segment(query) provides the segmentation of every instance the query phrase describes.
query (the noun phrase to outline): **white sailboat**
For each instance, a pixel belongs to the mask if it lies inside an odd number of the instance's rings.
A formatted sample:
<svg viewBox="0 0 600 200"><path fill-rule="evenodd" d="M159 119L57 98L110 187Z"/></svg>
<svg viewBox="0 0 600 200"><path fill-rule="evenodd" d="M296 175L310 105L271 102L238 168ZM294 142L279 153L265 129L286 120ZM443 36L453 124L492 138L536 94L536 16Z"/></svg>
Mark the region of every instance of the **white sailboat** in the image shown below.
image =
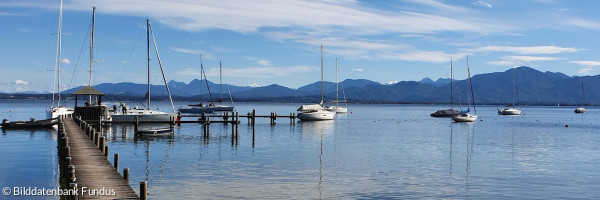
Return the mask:
<svg viewBox="0 0 600 200"><path fill-rule="evenodd" d="M54 93L53 96L52 107L48 110L47 115L48 118L67 117L72 115L74 111L73 109L67 106L61 106L60 88L61 82L61 65L62 35L62 10L63 4L62 0L61 0L59 10L59 16L57 40L57 56L56 60L57 64L56 74L55 78L57 78L57 103L55 107L54 102Z"/></svg>
<svg viewBox="0 0 600 200"><path fill-rule="evenodd" d="M456 116L460 114L460 111L454 110L453 107L453 73L452 68L453 70L452 59L450 69L451 73L450 80L450 85L451 93L450 104L451 108L450 109L440 110L430 114L430 116L435 117L451 117Z"/></svg>
<svg viewBox="0 0 600 200"><path fill-rule="evenodd" d="M581 90L582 94L582 99L581 106L575 109L574 112L577 113L583 113L587 112L587 110L584 106L585 102L584 87L582 82Z"/></svg>
<svg viewBox="0 0 600 200"><path fill-rule="evenodd" d="M521 115L521 109L517 108L515 108L515 100L514 102L516 91L516 68L513 67L513 79L514 83L513 92L513 99L512 106L507 106L503 109L502 110L498 109L498 114L501 115Z"/></svg>
<svg viewBox="0 0 600 200"><path fill-rule="evenodd" d="M333 120L335 116L335 112L332 112L324 109L322 105L323 105L323 45L321 45L321 99L320 103L317 104L303 105L298 109L297 108L298 113L297 117L301 120L306 121L316 121L329 120Z"/></svg>
<svg viewBox="0 0 600 200"><path fill-rule="evenodd" d="M171 96L164 73L156 44L149 19L147 19L147 50L148 82L148 89L146 98L146 109L141 108L137 106L133 108L126 109L125 112L116 112L111 114L112 122L129 122L134 121L137 116L139 121L150 122L166 122L175 119L176 115L173 103ZM150 35L154 43L154 48L156 52L157 56L157 60L161 69L162 74L164 82L166 87L173 111L174 112L164 112L156 110L151 110L150 89Z"/></svg>
<svg viewBox="0 0 600 200"><path fill-rule="evenodd" d="M338 87L339 83L338 78L339 71L338 66L338 62L336 58L336 102L335 100L336 105L334 106L329 106L325 107L326 110L337 113L347 113L347 106L345 97L345 93L344 96L344 104L346 104L346 107L340 107L339 104L339 91ZM343 91L343 86L342 89Z"/></svg>
<svg viewBox="0 0 600 200"><path fill-rule="evenodd" d="M478 117L476 114L471 114L470 111L470 107L472 102L473 104L474 112L476 113L474 98L470 73L468 62L468 55L467 58L468 79L467 86L468 84L468 93L470 93L468 100L468 109L465 111L463 111L458 115L451 118L456 122L474 122L476 121Z"/></svg>

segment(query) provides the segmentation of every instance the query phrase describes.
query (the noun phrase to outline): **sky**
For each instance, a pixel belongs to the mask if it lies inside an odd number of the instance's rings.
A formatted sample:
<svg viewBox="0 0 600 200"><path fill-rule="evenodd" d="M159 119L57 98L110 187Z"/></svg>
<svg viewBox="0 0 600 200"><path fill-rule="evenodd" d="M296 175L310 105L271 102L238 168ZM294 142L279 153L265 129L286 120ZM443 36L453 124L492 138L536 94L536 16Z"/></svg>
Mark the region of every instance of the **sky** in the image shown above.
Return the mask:
<svg viewBox="0 0 600 200"><path fill-rule="evenodd" d="M200 63L204 66L208 80L219 83L219 62L222 66L223 83L241 86L264 86L276 84L292 88L297 88L320 80L320 49L323 44L324 80L336 82L336 58L339 66L339 79L367 79L385 84L397 81L418 81L426 77L433 79L449 78L451 61L456 79L466 79L468 63L472 75L509 70L515 66L528 66L541 71L561 72L570 76L596 75L600 73L600 44L596 41L600 31L599 1L577 0L371 0L201 0L63 0L61 68L61 90L90 84L90 27L92 20L92 6L96 7L92 72L92 84L126 82L147 83L146 18L150 21L166 79L187 83L200 77ZM0 92L53 91L56 87L55 81L59 9L60 0L1 0L0 8ZM163 80L154 48L151 48L151 84L162 84Z"/></svg>

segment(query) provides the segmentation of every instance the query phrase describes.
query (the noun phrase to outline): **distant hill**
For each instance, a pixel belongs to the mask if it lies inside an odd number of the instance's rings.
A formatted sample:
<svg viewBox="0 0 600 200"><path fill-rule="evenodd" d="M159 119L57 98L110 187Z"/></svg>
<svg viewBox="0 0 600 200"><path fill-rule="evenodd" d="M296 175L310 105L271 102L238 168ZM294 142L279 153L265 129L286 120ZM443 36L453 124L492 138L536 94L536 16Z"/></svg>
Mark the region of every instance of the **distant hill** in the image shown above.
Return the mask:
<svg viewBox="0 0 600 200"><path fill-rule="evenodd" d="M581 103L581 83L585 86L587 104L600 104L600 94L593 91L600 91L600 75L579 77L575 76L571 77L561 73L543 72L524 66L515 69L517 89L513 98L513 68L502 72L498 72L476 75L472 79L475 102L479 104L511 104L514 98L517 104L576 105ZM450 102L450 79L439 79L435 81L425 77L422 81L403 81L392 84L381 84L373 81L362 79L348 79L340 82L340 91L343 86L346 98L351 102L392 103L434 103L445 104ZM176 99L193 100L208 99L212 96L215 100L220 98L219 90L222 90L224 99L229 99L229 90L235 101L319 102L321 83L316 82L294 89L274 84L268 86L258 87L223 85L216 84L209 81L207 86L196 79L188 83L172 81L168 83L172 96ZM131 98L137 99L144 98L148 85L126 82L124 83L104 83L93 87L106 94L108 99ZM466 80L455 80L454 84L455 90L454 102L467 102L467 87ZM336 84L332 82L324 82L324 91L325 101L330 101L335 99ZM151 94L159 99L166 99L167 92L164 86L158 85L151 85ZM22 98L28 95L21 94L1 94L0 98ZM81 88L75 88L62 92L67 95ZM48 95L34 94L46 98ZM343 98L342 91L339 98Z"/></svg>

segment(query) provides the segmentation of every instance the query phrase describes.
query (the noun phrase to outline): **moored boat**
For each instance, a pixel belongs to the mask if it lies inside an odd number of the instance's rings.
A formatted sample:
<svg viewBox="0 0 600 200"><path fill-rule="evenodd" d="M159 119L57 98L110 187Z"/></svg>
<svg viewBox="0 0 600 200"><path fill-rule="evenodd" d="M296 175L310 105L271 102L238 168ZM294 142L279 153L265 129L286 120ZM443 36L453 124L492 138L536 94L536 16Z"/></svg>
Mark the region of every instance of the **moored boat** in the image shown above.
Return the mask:
<svg viewBox="0 0 600 200"><path fill-rule="evenodd" d="M3 119L2 123L0 125L1 125L3 129L10 129L29 128L33 129L38 128L51 128L56 124L58 123L58 118L47 119L43 120L36 120L32 118L28 121L16 121L12 122L6 119Z"/></svg>
<svg viewBox="0 0 600 200"><path fill-rule="evenodd" d="M174 134L174 130L171 128L159 128L155 129L152 129L140 130L136 132L137 135L145 137L153 137L166 136L170 136Z"/></svg>

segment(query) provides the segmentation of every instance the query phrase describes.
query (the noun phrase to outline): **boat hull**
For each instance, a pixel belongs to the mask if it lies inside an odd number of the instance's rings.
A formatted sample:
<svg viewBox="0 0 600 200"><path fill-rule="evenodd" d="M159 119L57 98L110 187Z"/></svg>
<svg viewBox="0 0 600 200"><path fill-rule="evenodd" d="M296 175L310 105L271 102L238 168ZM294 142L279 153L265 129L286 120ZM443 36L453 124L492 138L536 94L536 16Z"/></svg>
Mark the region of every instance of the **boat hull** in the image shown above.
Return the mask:
<svg viewBox="0 0 600 200"><path fill-rule="evenodd" d="M498 114L501 115L521 115L521 111L520 109L510 108L506 108L502 110L499 110L498 108Z"/></svg>
<svg viewBox="0 0 600 200"><path fill-rule="evenodd" d="M165 128L161 129L155 129L141 130L136 132L137 135L144 137L155 137L168 136L172 136L174 133L173 129L169 128Z"/></svg>
<svg viewBox="0 0 600 200"><path fill-rule="evenodd" d="M577 108L573 111L576 113L583 113L587 112L587 109L582 107L578 107L580 108Z"/></svg>
<svg viewBox="0 0 600 200"><path fill-rule="evenodd" d="M297 118L303 121L316 121L333 120L335 116L335 112L332 112L324 110L319 110L321 111L308 112L298 113Z"/></svg>
<svg viewBox="0 0 600 200"><path fill-rule="evenodd" d="M343 107L331 106L330 107L326 107L325 110L332 112L339 113L347 113L347 108Z"/></svg>
<svg viewBox="0 0 600 200"><path fill-rule="evenodd" d="M452 117L456 116L460 114L460 111L455 110L451 109L448 109L444 110L439 110L431 114L430 115L430 116L435 117Z"/></svg>
<svg viewBox="0 0 600 200"><path fill-rule="evenodd" d="M51 118L53 119L39 120L21 121L9 122L8 120L4 119L0 125L1 125L3 129L25 129L46 128L51 128L58 123L58 118Z"/></svg>
<svg viewBox="0 0 600 200"><path fill-rule="evenodd" d="M168 113L160 111L146 110L138 110L134 109L134 110L129 111L125 114L120 113L116 114L111 114L110 118L110 122L131 122L135 121L137 116L139 122L167 122L171 121L175 119L177 115L176 113Z"/></svg>
<svg viewBox="0 0 600 200"><path fill-rule="evenodd" d="M461 114L453 117L451 118L456 122L474 122L476 121L478 116L476 115L468 114L469 113L465 114Z"/></svg>
<svg viewBox="0 0 600 200"><path fill-rule="evenodd" d="M179 112L184 113L212 113L216 110L214 108L206 107L193 107L191 108L183 108L179 109Z"/></svg>
<svg viewBox="0 0 600 200"><path fill-rule="evenodd" d="M47 118L50 119L62 117L70 117L73 115L74 111L72 108L68 107L52 107L47 113Z"/></svg>

